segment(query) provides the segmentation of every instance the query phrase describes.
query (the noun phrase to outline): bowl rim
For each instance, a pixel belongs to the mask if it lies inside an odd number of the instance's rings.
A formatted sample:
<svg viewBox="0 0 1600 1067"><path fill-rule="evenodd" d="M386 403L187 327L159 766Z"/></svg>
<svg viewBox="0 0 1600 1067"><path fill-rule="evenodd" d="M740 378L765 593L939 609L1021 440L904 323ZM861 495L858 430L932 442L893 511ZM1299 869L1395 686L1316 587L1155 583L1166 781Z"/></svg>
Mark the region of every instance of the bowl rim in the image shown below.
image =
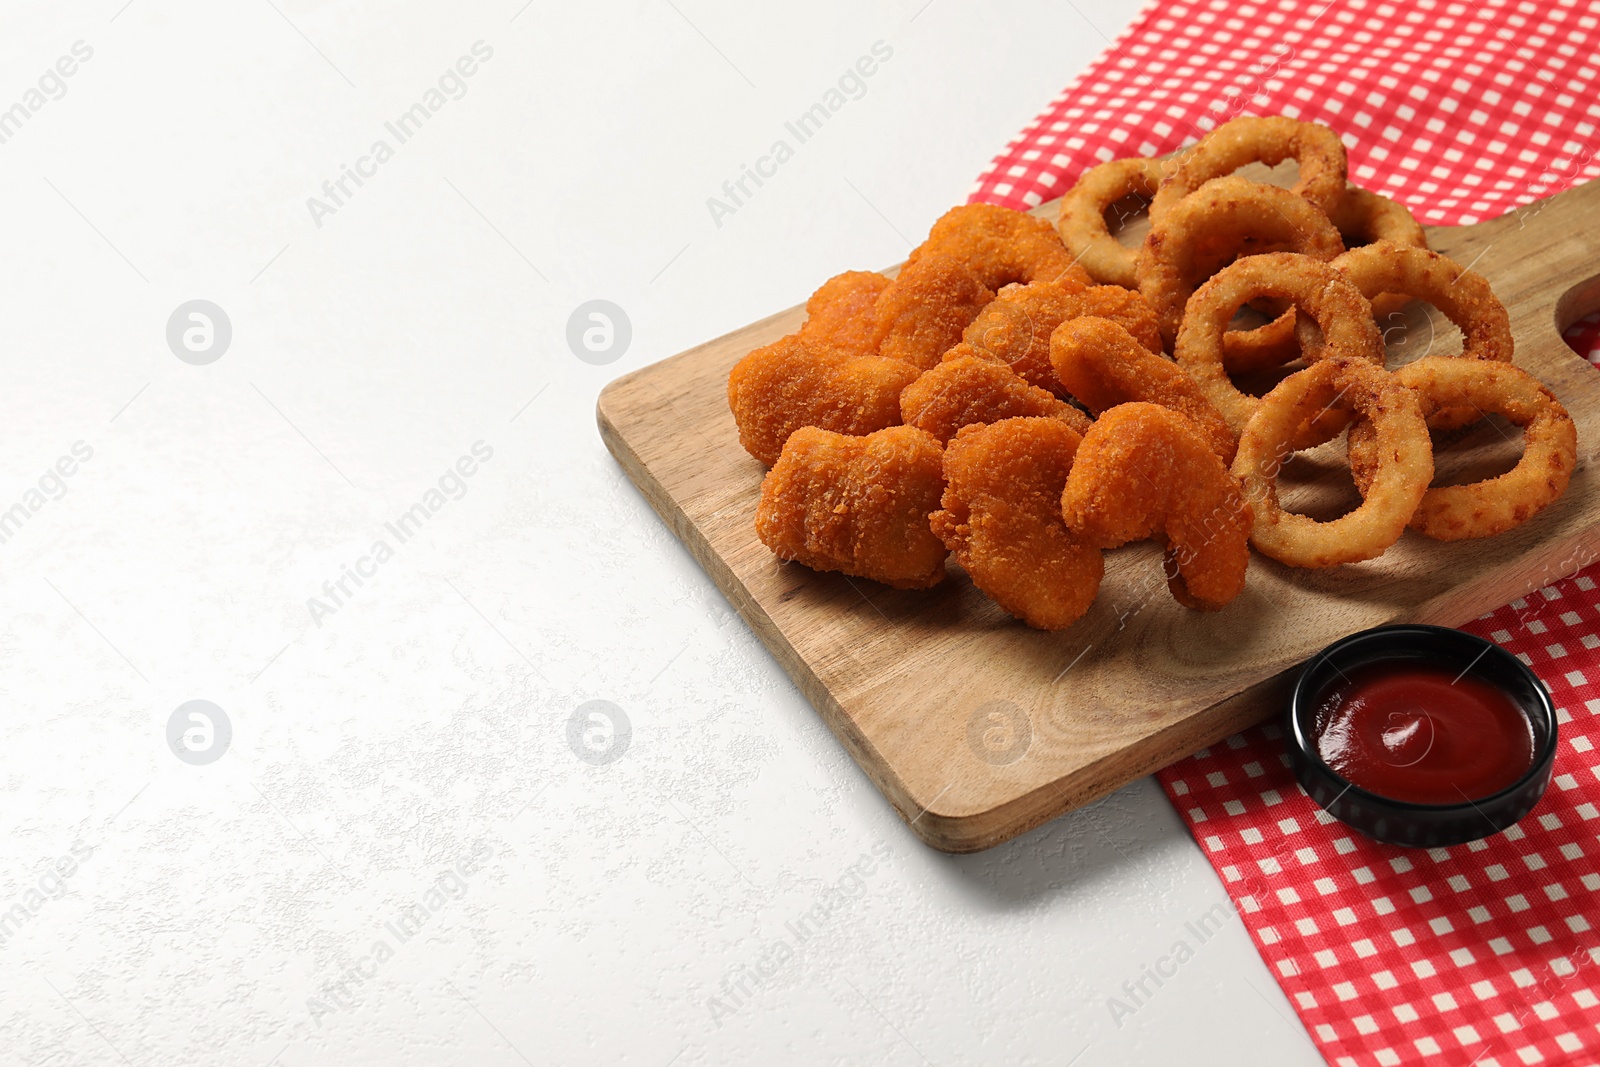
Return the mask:
<svg viewBox="0 0 1600 1067"><path fill-rule="evenodd" d="M1367 804L1380 805L1399 813L1438 814L1475 810L1489 819L1483 808L1521 793L1528 785L1551 769L1558 746L1558 722L1553 700L1543 680L1525 663L1493 641L1459 629L1428 624L1408 623L1382 625L1351 633L1327 646L1305 663L1291 691L1288 710L1289 726L1288 735L1295 753L1344 786L1340 796L1352 793ZM1496 657L1533 683L1534 708L1513 697L1512 702L1532 721L1537 714L1548 724L1543 743L1535 747L1529 768L1513 782L1492 794L1447 804L1425 804L1389 797L1363 788L1338 773L1322 759L1314 739L1303 729L1302 709L1309 711L1306 690L1308 676L1324 661L1349 652L1349 648L1383 637L1404 639L1426 637L1436 639L1441 636L1480 650L1463 673L1472 672L1484 657ZM1408 658L1380 656L1370 662Z"/></svg>

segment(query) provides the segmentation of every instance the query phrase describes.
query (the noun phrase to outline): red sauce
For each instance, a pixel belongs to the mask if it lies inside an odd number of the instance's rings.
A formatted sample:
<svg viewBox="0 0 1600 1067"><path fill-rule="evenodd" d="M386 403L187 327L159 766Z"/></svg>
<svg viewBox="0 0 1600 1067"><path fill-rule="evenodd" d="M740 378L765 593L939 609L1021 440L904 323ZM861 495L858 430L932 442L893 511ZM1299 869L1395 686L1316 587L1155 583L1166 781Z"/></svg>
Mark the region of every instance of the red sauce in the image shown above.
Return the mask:
<svg viewBox="0 0 1600 1067"><path fill-rule="evenodd" d="M1491 795L1515 783L1533 764L1533 736L1529 719L1503 691L1479 678L1415 662L1377 663L1355 670L1325 697L1317 712L1317 748L1322 759L1339 775L1366 791L1392 799L1428 805L1458 804Z"/></svg>

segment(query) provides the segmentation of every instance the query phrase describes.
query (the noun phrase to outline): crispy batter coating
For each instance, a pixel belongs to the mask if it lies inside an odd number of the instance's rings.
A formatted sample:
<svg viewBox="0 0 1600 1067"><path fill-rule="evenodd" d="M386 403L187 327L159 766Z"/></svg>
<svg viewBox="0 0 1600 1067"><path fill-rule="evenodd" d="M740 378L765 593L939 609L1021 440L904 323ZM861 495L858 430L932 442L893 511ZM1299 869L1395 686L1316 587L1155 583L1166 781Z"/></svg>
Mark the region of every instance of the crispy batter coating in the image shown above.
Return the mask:
<svg viewBox="0 0 1600 1067"><path fill-rule="evenodd" d="M962 340L978 354L1004 362L1029 383L1062 395L1063 390L1050 363L1050 337L1062 322L1088 315L1114 320L1130 332L1139 343L1159 350L1161 340L1154 311L1139 293L1116 286L1094 286L1082 289L1053 283L1008 286L966 329Z"/></svg>
<svg viewBox="0 0 1600 1067"><path fill-rule="evenodd" d="M994 292L956 256L927 253L914 261L908 261L891 285L881 295L875 307L875 331L880 338L879 353L883 357L900 360L920 370L932 368L949 349L961 341L964 330L994 298Z"/></svg>
<svg viewBox="0 0 1600 1067"><path fill-rule="evenodd" d="M1140 290L1157 313L1164 344L1173 346L1185 315L1187 302L1201 284L1236 257L1271 251L1294 251L1318 260L1331 260L1345 250L1338 233L1326 216L1310 203L1288 190L1230 176L1211 180L1173 207L1152 226L1139 256L1137 268ZM1284 313L1268 325L1252 330L1229 331L1223 340L1225 365L1231 371L1281 366L1299 353L1294 314Z"/></svg>
<svg viewBox="0 0 1600 1067"><path fill-rule="evenodd" d="M1170 592L1179 603L1196 610L1217 610L1229 603L1243 590L1249 559L1249 539L1254 515L1237 482L1187 417L1156 404L1129 403L1105 411L1082 441L1060 503L1067 526L1087 543L1106 549L1159 535L1166 543L1165 571Z"/></svg>
<svg viewBox="0 0 1600 1067"><path fill-rule="evenodd" d="M860 355L876 354L881 341L875 310L879 298L892 282L882 274L866 271L847 271L828 279L807 301L808 318L799 331L802 337Z"/></svg>
<svg viewBox="0 0 1600 1067"><path fill-rule="evenodd" d="M807 426L794 432L763 481L754 524L759 539L781 559L796 561L818 571L838 571L900 588L928 588L943 580L946 548L929 528L928 514L938 508L944 486L942 447L932 436L911 426L896 426L857 438Z"/></svg>
<svg viewBox="0 0 1600 1067"><path fill-rule="evenodd" d="M1091 422L1086 414L1047 391L1030 385L1002 363L970 353L965 345L959 345L937 366L922 375L900 394L901 415L906 423L921 428L946 444L962 427L992 423L1013 417L1032 416L1056 418L1082 434Z"/></svg>
<svg viewBox="0 0 1600 1067"><path fill-rule="evenodd" d="M1237 117L1213 129L1178 159L1176 166L1158 189L1149 212L1153 223L1161 219L1176 205L1208 181L1228 174L1253 161L1275 166L1289 158L1297 159L1300 175L1291 190L1326 214L1345 189L1347 169L1346 152L1338 134L1327 126L1281 117Z"/></svg>
<svg viewBox="0 0 1600 1067"><path fill-rule="evenodd" d="M1051 363L1062 386L1096 414L1129 402L1151 402L1177 411L1193 421L1195 428L1225 464L1231 462L1237 443L1236 435L1190 377L1172 361L1145 348L1123 327L1108 319L1088 316L1064 322L1051 336Z"/></svg>
<svg viewBox="0 0 1600 1067"><path fill-rule="evenodd" d="M1375 558L1401 537L1434 475L1430 437L1416 395L1381 367L1368 361L1337 357L1321 360L1281 381L1263 400L1243 432L1231 471L1241 482L1257 516L1250 542L1262 553L1290 567L1323 568ZM1324 522L1282 510L1275 485L1279 471L1299 445L1304 426L1336 401L1375 425L1376 466L1363 503L1345 516Z"/></svg>
<svg viewBox="0 0 1600 1067"><path fill-rule="evenodd" d="M1338 230L1347 249L1353 249L1380 241L1386 241L1402 247L1428 248L1425 230L1404 204L1352 184L1347 184L1345 191L1329 212L1329 217ZM1369 295L1380 325L1403 308L1410 299L1405 293L1396 292Z"/></svg>
<svg viewBox="0 0 1600 1067"><path fill-rule="evenodd" d="M1207 398L1235 431L1240 433L1263 401L1240 391L1227 376L1222 349L1224 336L1236 310L1249 300L1264 297L1288 301L1316 322L1324 338L1318 349L1303 353L1308 361L1340 356L1382 365L1385 351L1367 300L1353 284L1328 263L1296 253L1270 253L1241 258L1211 277L1189 299L1174 349L1175 360L1196 381Z"/></svg>
<svg viewBox="0 0 1600 1067"><path fill-rule="evenodd" d="M1427 248L1403 246L1386 241L1378 241L1344 253L1331 263L1374 303L1382 295L1400 294L1432 304L1460 329L1463 338L1462 359L1511 362L1515 350L1508 312L1483 276ZM1482 416L1470 405L1436 408L1428 423L1433 428L1455 428L1477 421Z"/></svg>
<svg viewBox="0 0 1600 1067"><path fill-rule="evenodd" d="M752 456L769 466L776 461L789 435L802 426L814 426L844 434L863 435L901 422L899 395L918 376L917 369L897 360L859 355L809 341L803 334L795 334L751 352L730 371L728 389L729 405L738 426L741 443Z"/></svg>
<svg viewBox="0 0 1600 1067"><path fill-rule="evenodd" d="M1401 246L1388 241L1377 241L1342 254L1331 263L1370 300L1381 293L1400 293L1431 303L1462 331L1463 339L1461 358L1509 362L1513 359L1514 347L1508 312L1483 276L1438 253L1419 247Z"/></svg>
<svg viewBox="0 0 1600 1067"><path fill-rule="evenodd" d="M1446 541L1493 536L1526 522L1558 499L1565 491L1576 464L1577 428L1567 411L1547 388L1521 369L1504 363L1426 356L1398 370L1394 376L1397 382L1417 392L1424 418L1454 406L1474 411L1479 416L1495 413L1524 430L1524 454L1513 469L1493 478L1470 484L1428 488L1411 518L1410 527L1431 538ZM1352 475L1363 495L1370 489L1379 464L1378 432L1371 423L1363 420L1351 427L1348 441Z"/></svg>
<svg viewBox="0 0 1600 1067"><path fill-rule="evenodd" d="M1061 516L1060 499L1081 438L1075 431L1056 419L1021 417L963 429L949 445L943 462L947 482L941 509L930 516L930 524L977 586L1005 610L1036 629L1064 630L1084 614L1095 599L1104 572L1102 553L1074 537Z"/></svg>
<svg viewBox="0 0 1600 1067"><path fill-rule="evenodd" d="M1096 281L1132 289L1137 287L1135 264L1137 250L1123 245L1108 229L1106 213L1115 202L1134 196L1148 204L1165 172L1166 164L1160 159L1134 157L1108 161L1086 170L1074 186L1060 201L1057 228L1069 250Z"/></svg>
<svg viewBox="0 0 1600 1067"><path fill-rule="evenodd" d="M1053 281L1083 287L1091 281L1086 271L1077 264L1054 227L1048 221L1024 212L989 204L975 203L952 208L934 224L926 241L911 253L907 261L913 263L926 255L951 256L960 260L990 289L997 290L1008 284Z"/></svg>

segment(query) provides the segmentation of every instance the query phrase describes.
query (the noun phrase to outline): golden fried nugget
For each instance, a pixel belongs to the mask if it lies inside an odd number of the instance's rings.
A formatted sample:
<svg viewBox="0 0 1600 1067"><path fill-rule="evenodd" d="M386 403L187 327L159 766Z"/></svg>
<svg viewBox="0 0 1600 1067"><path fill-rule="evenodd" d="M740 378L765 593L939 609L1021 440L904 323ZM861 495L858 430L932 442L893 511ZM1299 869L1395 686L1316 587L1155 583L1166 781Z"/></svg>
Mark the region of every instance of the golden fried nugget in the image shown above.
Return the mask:
<svg viewBox="0 0 1600 1067"><path fill-rule="evenodd" d="M1020 417L963 429L949 445L944 458L946 484L941 509L930 516L930 524L977 586L1006 611L1038 629L1061 631L1083 616L1095 599L1104 571L1101 552L1076 538L1063 521L1060 502L1081 436L1064 423L1052 418Z"/></svg>
<svg viewBox="0 0 1600 1067"><path fill-rule="evenodd" d="M808 318L799 331L802 337L861 355L876 354L881 340L875 310L878 299L891 283L890 279L879 273L867 271L848 271L829 278L808 300L806 306Z"/></svg>
<svg viewBox="0 0 1600 1067"><path fill-rule="evenodd" d="M856 438L808 426L793 432L763 483L755 520L756 535L781 559L796 561L818 571L834 571L879 581L897 588L927 588L943 580L946 549L929 527L928 514L938 508L943 486L942 447L930 434L910 426L896 426Z"/></svg>
<svg viewBox="0 0 1600 1067"><path fill-rule="evenodd" d="M900 360L921 370L930 369L953 346L961 341L963 331L994 297L994 292L957 258L941 255L927 255L906 264L876 303L874 329L880 338L879 355Z"/></svg>
<svg viewBox="0 0 1600 1067"><path fill-rule="evenodd" d="M1190 418L1203 438L1225 463L1231 463L1237 444L1236 435L1194 382L1176 363L1142 346L1126 329L1109 319L1089 316L1066 321L1051 335L1051 361L1060 384L1095 414L1125 403L1143 401L1173 409Z"/></svg>
<svg viewBox="0 0 1600 1067"><path fill-rule="evenodd" d="M967 425L992 423L1012 417L1033 416L1057 418L1081 434L1087 430L1091 420L1080 410L1057 398L1053 393L1028 384L1004 364L973 354L965 344L956 346L939 365L923 374L900 394L901 415L906 423L927 431L944 443Z"/></svg>
<svg viewBox="0 0 1600 1067"><path fill-rule="evenodd" d="M803 334L795 334L751 352L730 371L728 388L729 405L738 426L741 445L766 466L776 461L791 433L802 426L814 426L844 434L863 435L901 423L899 393L919 376L917 369L897 360L858 355L808 340Z"/></svg>
<svg viewBox="0 0 1600 1067"><path fill-rule="evenodd" d="M1056 280L1080 287L1092 284L1088 274L1075 259L1052 224L1031 214L990 204L976 203L951 208L933 226L926 241L908 256L909 263L931 254L957 258L989 288L997 290L1006 284Z"/></svg>
<svg viewBox="0 0 1600 1067"><path fill-rule="evenodd" d="M1087 315L1103 317L1123 325L1140 343L1159 350L1161 342L1155 312L1139 293L1116 286L1079 287L1039 281L1030 285L1012 285L1003 290L966 329L962 339L980 354L1009 364L1016 373L1031 384L1063 395L1050 362L1050 337L1062 322Z"/></svg>
<svg viewBox="0 0 1600 1067"><path fill-rule="evenodd" d="M1244 587L1254 513L1236 480L1186 416L1152 403L1129 403L1108 410L1096 422L1080 446L1060 502L1065 522L1086 543L1107 549L1154 536L1163 537L1166 543L1165 571L1173 598L1195 610L1218 610L1234 599Z"/></svg>

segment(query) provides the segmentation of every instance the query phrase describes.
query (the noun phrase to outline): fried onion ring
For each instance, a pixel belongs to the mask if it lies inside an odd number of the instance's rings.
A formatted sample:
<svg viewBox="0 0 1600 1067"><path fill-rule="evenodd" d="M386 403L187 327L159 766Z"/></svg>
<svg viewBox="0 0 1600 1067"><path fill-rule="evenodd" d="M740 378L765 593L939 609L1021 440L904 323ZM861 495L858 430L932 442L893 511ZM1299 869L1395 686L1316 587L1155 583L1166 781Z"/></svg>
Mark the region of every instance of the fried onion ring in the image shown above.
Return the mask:
<svg viewBox="0 0 1600 1067"><path fill-rule="evenodd" d="M1384 350L1368 301L1357 288L1329 264L1295 253L1273 253L1244 257L1220 271L1199 288L1189 300L1174 350L1176 360L1197 383L1206 397L1235 431L1240 433L1262 402L1239 391L1228 378L1222 357L1222 340L1235 311L1247 301L1264 297L1286 300L1313 319L1322 332L1322 345L1303 354L1309 362L1336 356L1382 365Z"/></svg>
<svg viewBox="0 0 1600 1067"><path fill-rule="evenodd" d="M1060 201L1057 228L1066 246L1095 281L1131 289L1137 287L1135 268L1137 250L1123 245L1109 231L1105 214L1115 202L1131 196L1139 197L1149 204L1165 171L1165 164L1159 159L1134 157L1105 162L1087 170Z"/></svg>
<svg viewBox="0 0 1600 1067"><path fill-rule="evenodd" d="M1143 347L1119 324L1100 317L1088 316L1066 321L1051 336L1051 361L1059 381L1072 395L1096 414L1126 403L1140 401L1158 404L1188 416L1201 436L1225 464L1232 461L1237 442L1235 434L1189 376L1173 362Z"/></svg>
<svg viewBox="0 0 1600 1067"><path fill-rule="evenodd" d="M968 347L960 344L938 365L913 382L899 395L903 421L926 431L945 444L965 426L988 424L1015 417L1044 417L1056 419L1081 434L1088 429L1091 419L1077 408L1056 397L1053 393L1028 384L1002 363L963 351Z"/></svg>
<svg viewBox="0 0 1600 1067"><path fill-rule="evenodd" d="M1091 314L1122 324L1143 346L1160 348L1160 337L1154 312L1139 293L1116 286L1095 286L1083 289L1051 283L1008 286L987 306L964 332L963 341L978 354L1007 363L1019 375L1033 385L1060 393L1061 388L1050 362L1050 337L1061 322Z"/></svg>
<svg viewBox="0 0 1600 1067"><path fill-rule="evenodd" d="M1345 250L1335 227L1315 206L1289 191L1236 176L1213 179L1179 203L1151 227L1138 259L1139 289L1157 313L1165 346L1173 346L1184 318L1186 303L1199 285L1235 257L1268 251L1295 251L1315 260L1332 260ZM1256 330L1231 331L1224 337L1223 360L1227 369L1235 372L1283 365L1300 352L1292 310Z"/></svg>
<svg viewBox="0 0 1600 1067"><path fill-rule="evenodd" d="M1460 359L1511 362L1515 350L1507 311L1484 277L1431 250L1380 241L1348 251L1333 262L1370 300L1377 294L1398 293L1430 303L1461 330L1463 341ZM1481 417L1469 406L1439 408L1429 420L1434 429L1464 426Z"/></svg>
<svg viewBox="0 0 1600 1067"><path fill-rule="evenodd" d="M905 362L919 370L927 370L937 363L946 351L961 340L963 331L996 296L959 258L929 254L906 264L875 305L875 331L880 340L878 351L880 356Z"/></svg>
<svg viewBox="0 0 1600 1067"><path fill-rule="evenodd" d="M915 427L896 426L864 436L847 436L808 426L791 434L778 461L764 478L755 518L757 537L781 559L796 561L818 571L837 571L882 582L896 588L929 588L944 579L946 548L928 527L928 514L938 508L944 484L942 469L943 450L935 439Z"/></svg>
<svg viewBox="0 0 1600 1067"><path fill-rule="evenodd" d="M1362 359L1326 358L1285 379L1265 397L1242 434L1231 472L1241 480L1256 517L1250 543L1270 558L1293 567L1324 568L1378 557L1401 536L1433 478L1432 447L1417 395L1380 367ZM1374 425L1374 463L1364 503L1342 517L1324 523L1282 510L1276 488L1277 474L1297 446L1302 429L1337 401Z"/></svg>
<svg viewBox="0 0 1600 1067"><path fill-rule="evenodd" d="M973 203L950 209L933 226L926 241L908 256L908 265L930 254L958 258L987 288L997 290L1011 283L1055 282L1082 287L1092 282L1088 274L1075 260L1052 225L1046 220L1021 211L989 204Z"/></svg>
<svg viewBox="0 0 1600 1067"><path fill-rule="evenodd" d="M1329 212L1329 217L1338 230L1347 250L1382 241L1405 247L1428 248L1425 231L1405 205L1399 202L1350 184ZM1399 311L1410 301L1404 293L1387 293L1376 295L1368 294L1380 324Z"/></svg>
<svg viewBox="0 0 1600 1067"><path fill-rule="evenodd" d="M798 333L753 351L737 363L729 374L728 398L743 447L766 467L776 462L789 436L802 426L812 426L850 435L861 435L901 423L900 392L918 378L918 369L900 361L872 356L860 356L807 339Z"/></svg>
<svg viewBox="0 0 1600 1067"><path fill-rule="evenodd" d="M1006 611L1039 630L1063 630L1087 612L1098 591L1105 570L1101 552L1076 538L1063 521L1060 501L1081 437L1064 423L1047 418L1012 418L984 426L965 427L949 444L944 457L945 488L941 510L931 513L930 525L978 587Z"/></svg>
<svg viewBox="0 0 1600 1067"><path fill-rule="evenodd" d="M1468 407L1480 415L1497 414L1524 430L1524 453L1513 470L1473 484L1428 488L1411 518L1410 527L1440 542L1492 536L1521 525L1563 495L1576 465L1576 426L1567 411L1541 382L1520 369L1504 363L1467 361L1445 357L1424 357L1396 371L1394 379L1417 393L1424 417L1452 407ZM1351 469L1358 488L1368 493L1379 462L1378 433L1369 422L1361 421L1352 426L1348 438Z"/></svg>
<svg viewBox="0 0 1600 1067"><path fill-rule="evenodd" d="M1212 130L1179 158L1175 167L1157 190L1149 212L1153 224L1166 216L1178 203L1212 179L1230 174L1252 161L1274 166L1291 157L1297 160L1301 172L1291 192L1304 198L1326 215L1340 197L1346 185L1346 152L1338 135L1327 126L1280 117L1238 117Z"/></svg>
<svg viewBox="0 0 1600 1067"><path fill-rule="evenodd" d="M875 355L881 340L876 324L875 306L883 291L892 284L889 278L876 272L862 271L847 271L831 278L815 291L806 303L808 317L800 330L801 336L861 355Z"/></svg>
<svg viewBox="0 0 1600 1067"><path fill-rule="evenodd" d="M1220 610L1243 590L1248 563L1252 511L1233 476L1186 416L1156 404L1128 403L1106 411L1083 438L1060 501L1067 526L1087 544L1107 549L1160 534L1167 543L1165 569L1171 594L1184 606L1198 610Z"/></svg>

